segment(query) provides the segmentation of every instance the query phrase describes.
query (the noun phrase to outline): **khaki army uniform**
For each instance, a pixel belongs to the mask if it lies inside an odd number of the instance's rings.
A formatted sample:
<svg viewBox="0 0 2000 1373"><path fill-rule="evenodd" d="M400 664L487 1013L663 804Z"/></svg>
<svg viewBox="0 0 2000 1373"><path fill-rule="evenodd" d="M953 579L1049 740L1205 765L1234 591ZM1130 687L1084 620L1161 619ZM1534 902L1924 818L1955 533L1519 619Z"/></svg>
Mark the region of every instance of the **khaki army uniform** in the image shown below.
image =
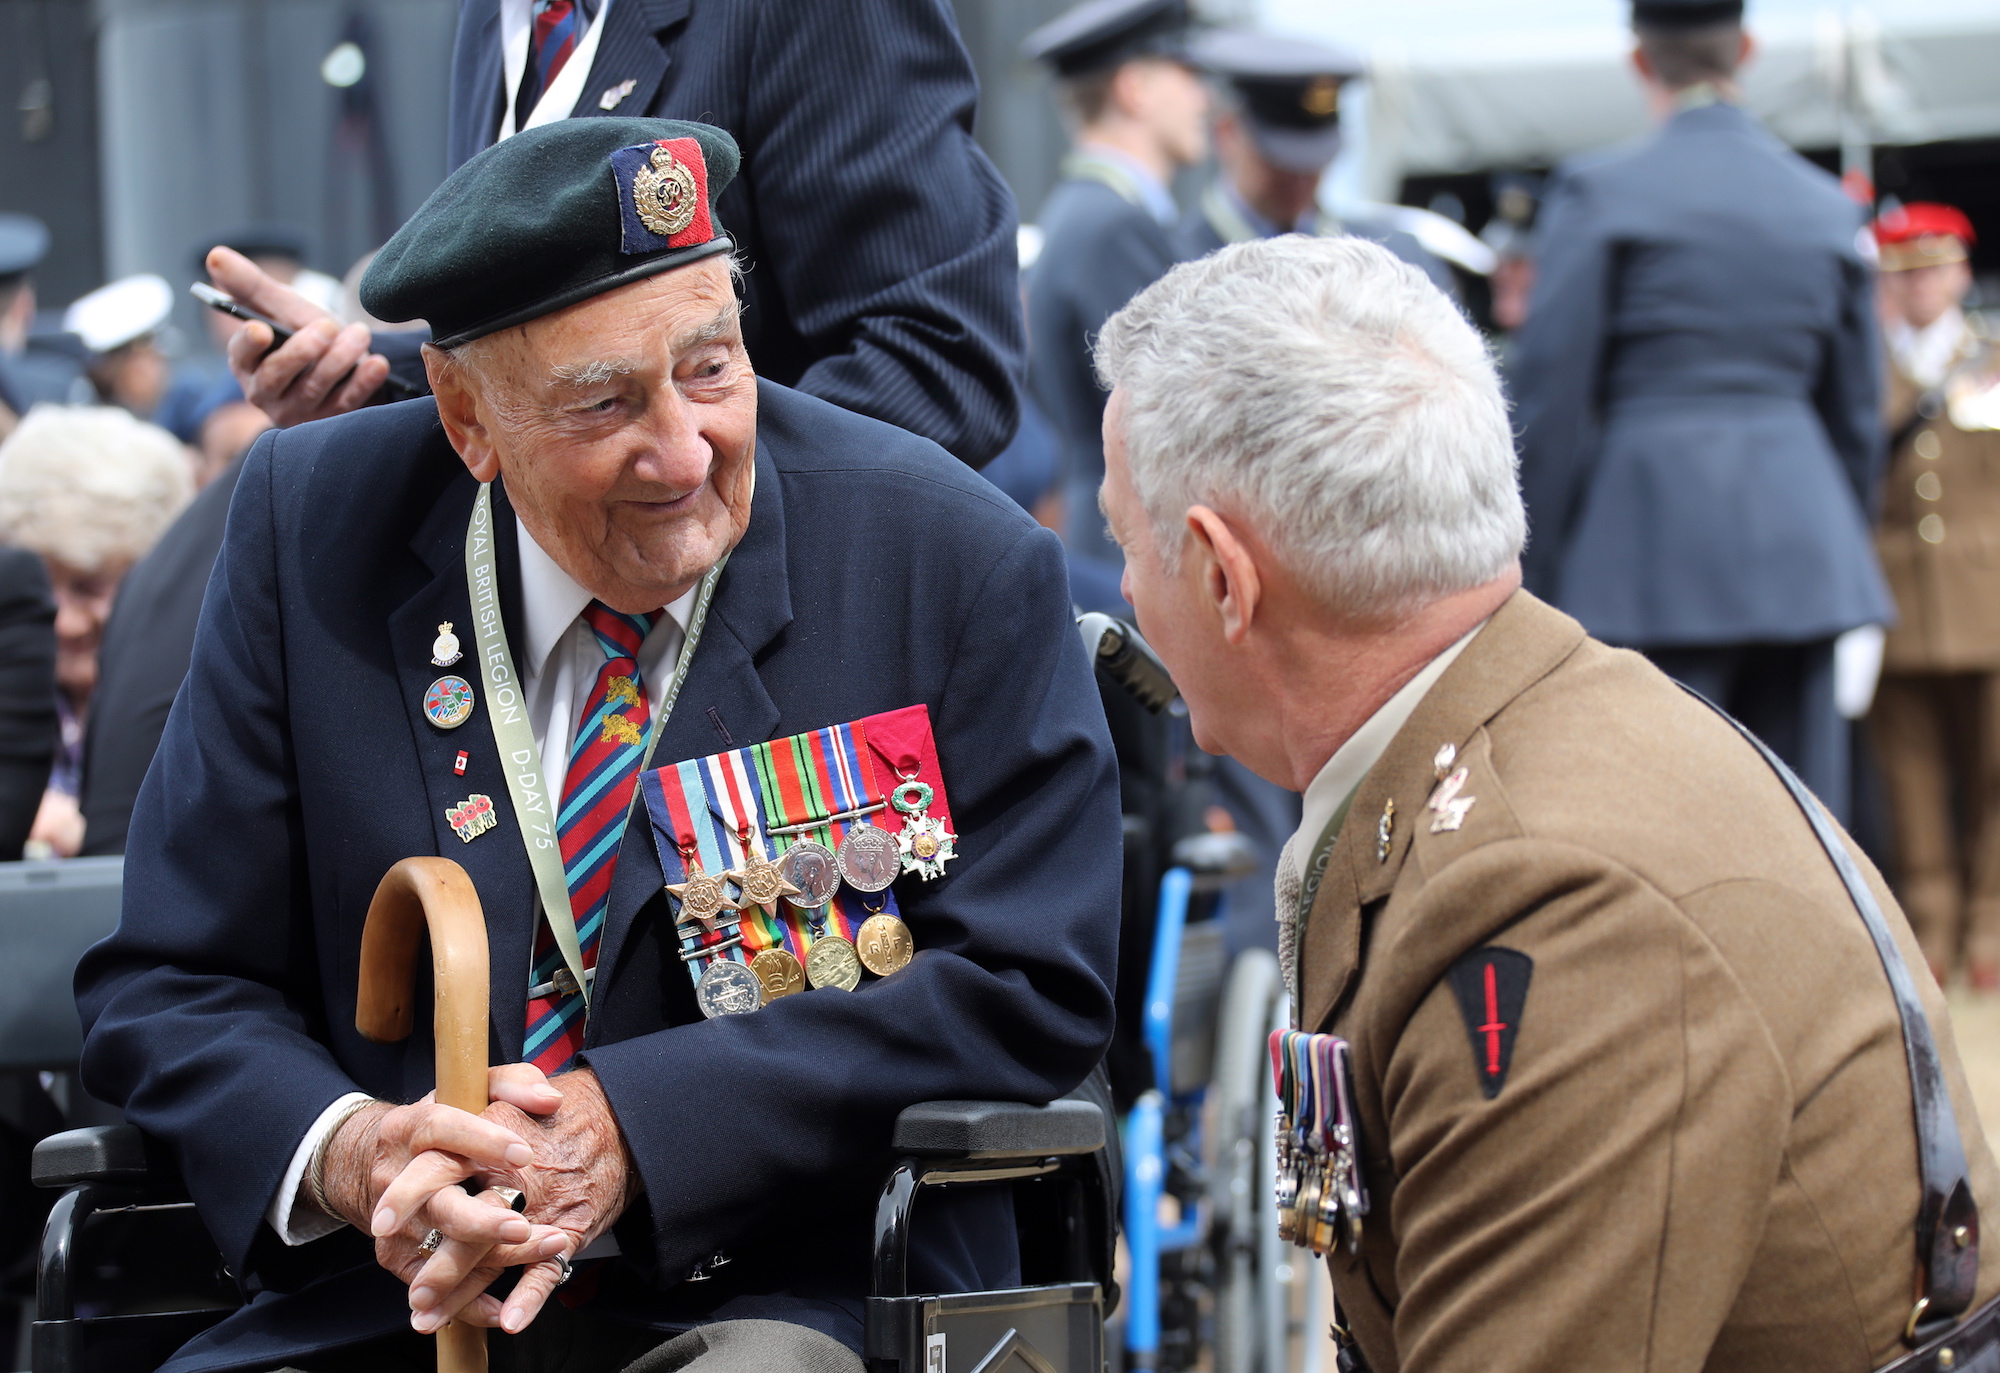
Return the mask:
<svg viewBox="0 0 2000 1373"><path fill-rule="evenodd" d="M1842 882L1783 783L1731 726L1635 654L1589 640L1577 623L1523 592L1505 604L1432 688L1356 791L1301 937L1301 1026L1351 1040L1365 1182L1373 1199L1359 1254L1329 1258L1339 1308L1374 1373L1509 1373L1551 1370L1870 1370L1897 1356L1916 1292L1919 1179L1911 1094L1897 1012L1881 962ZM1979 1127L1939 992L1918 966L1917 946L1878 877L1861 861L1919 982L1957 1111L1976 1202L2000 1215L2000 1175ZM1495 1011L1462 1005L1452 970L1468 958L1516 970ZM1446 743L1467 775L1446 804L1434 762ZM2000 1253L1983 1254L1975 1301L2000 1292Z"/></svg>
<svg viewBox="0 0 2000 1373"><path fill-rule="evenodd" d="M1935 969L1950 970L1962 946L1980 981L2000 972L2000 675L2000 429L1972 427L1989 421L1967 405L1968 398L2000 381L1992 348L1967 329L1954 369L1934 416L1919 423L1892 455L1877 543L1900 617L1885 646L1884 673L1870 719L1891 802L1898 883L1906 910ZM1892 434L1915 418L1922 388L1892 368L1886 418Z"/></svg>

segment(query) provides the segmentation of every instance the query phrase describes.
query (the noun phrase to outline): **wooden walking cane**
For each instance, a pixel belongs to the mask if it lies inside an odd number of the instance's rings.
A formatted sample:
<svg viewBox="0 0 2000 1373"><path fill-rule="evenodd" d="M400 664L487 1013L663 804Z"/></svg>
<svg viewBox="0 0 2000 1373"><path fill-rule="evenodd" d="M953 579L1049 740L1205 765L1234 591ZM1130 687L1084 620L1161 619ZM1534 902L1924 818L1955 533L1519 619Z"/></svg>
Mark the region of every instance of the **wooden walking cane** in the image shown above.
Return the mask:
<svg viewBox="0 0 2000 1373"><path fill-rule="evenodd" d="M488 1106L489 969L486 930L477 893L461 865L442 857L411 857L395 864L379 883L366 917L362 940L356 1025L364 1037L379 1044L404 1040L413 1030L415 965L420 934L428 927L433 960L436 1102L477 1114ZM487 1353L484 1329L454 1320L436 1332L439 1373L486 1373Z"/></svg>

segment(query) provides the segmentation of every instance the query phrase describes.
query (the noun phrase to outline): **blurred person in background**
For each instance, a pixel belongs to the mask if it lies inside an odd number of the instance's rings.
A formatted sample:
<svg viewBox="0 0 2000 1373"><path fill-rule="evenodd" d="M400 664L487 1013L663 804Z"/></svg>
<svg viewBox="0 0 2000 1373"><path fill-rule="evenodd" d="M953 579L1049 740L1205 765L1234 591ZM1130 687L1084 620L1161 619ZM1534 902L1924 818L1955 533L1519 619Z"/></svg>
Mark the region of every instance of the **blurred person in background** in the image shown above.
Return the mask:
<svg viewBox="0 0 2000 1373"><path fill-rule="evenodd" d="M84 823L76 800L84 731L97 681L99 640L120 580L187 503L191 485L186 451L171 435L116 408L40 406L30 412L0 449L0 542L39 554L54 590L59 744L29 842L31 856L74 856L82 846Z"/></svg>
<svg viewBox="0 0 2000 1373"><path fill-rule="evenodd" d="M28 352L27 345L37 308L33 272L46 255L50 241L47 227L36 217L0 212L0 440L33 404L44 402L60 403L70 399L80 376L70 360L40 351Z"/></svg>
<svg viewBox="0 0 2000 1373"><path fill-rule="evenodd" d="M449 166L518 131L568 117L637 116L701 120L729 129L743 150L743 170L718 206L748 270L739 283L747 345L759 375L932 439L975 468L997 453L1015 432L1024 347L1014 295L1016 208L1004 181L971 136L977 81L947 5L931 0L706 0L697 6L653 0L462 0L452 67ZM210 270L219 288L299 333L267 356L269 331L253 325L232 345L231 360L248 397L282 427L355 408L373 398L390 372L427 390L413 336L378 335L337 321L225 249L211 255Z"/></svg>
<svg viewBox="0 0 2000 1373"><path fill-rule="evenodd" d="M1198 258L1227 244L1289 232L1330 236L1346 233L1372 239L1424 271L1444 291L1456 297L1458 288L1449 266L1408 232L1382 220L1352 215L1335 216L1319 206L1319 184L1341 148L1340 99L1346 83L1365 74L1361 55L1302 38L1242 30L1227 30L1200 35L1190 46L1190 57L1218 80L1219 102L1211 133L1219 169L1194 206L1182 216L1174 234L1177 258Z"/></svg>
<svg viewBox="0 0 2000 1373"><path fill-rule="evenodd" d="M1490 314L1493 325L1505 335L1511 335L1526 322L1534 282L1533 229L1539 203L1540 177L1505 172L1494 177L1495 213L1480 232L1480 238L1495 252L1496 262L1490 277ZM1511 341L1511 337L1503 341L1503 363Z"/></svg>
<svg viewBox="0 0 2000 1373"><path fill-rule="evenodd" d="M1880 377L1871 274L1860 245L1865 216L1833 179L1766 133L1740 105L1735 73L1752 52L1739 0L1636 0L1634 62L1659 131L1635 145L1579 158L1559 171L1542 206L1532 301L1512 358L1523 488L1532 527L1524 565L1528 587L1579 619L1595 637L1644 652L1666 671L1737 716L1787 760L1838 817L1848 813L1851 728L1835 704L1835 639L1886 623L1893 609L1872 548L1867 512L1881 474Z"/></svg>
<svg viewBox="0 0 2000 1373"><path fill-rule="evenodd" d="M1940 983L1963 955L1975 990L2000 992L2000 569L1988 551L2000 542L2000 356L1960 307L1973 283L1967 256L1975 234L1965 214L1945 204L1918 203L1884 214L1874 225L1889 376L1885 409L1891 452L1877 544L1899 616L1885 644L1884 667L1870 722L1888 793L1896 873L1902 901Z"/></svg>
<svg viewBox="0 0 2000 1373"><path fill-rule="evenodd" d="M86 373L100 404L121 407L140 419L150 419L166 394L171 380L171 365L159 346L158 333L168 320L173 304L172 289L164 279L148 272L119 279L82 296L64 311L63 330L78 337L91 356Z"/></svg>

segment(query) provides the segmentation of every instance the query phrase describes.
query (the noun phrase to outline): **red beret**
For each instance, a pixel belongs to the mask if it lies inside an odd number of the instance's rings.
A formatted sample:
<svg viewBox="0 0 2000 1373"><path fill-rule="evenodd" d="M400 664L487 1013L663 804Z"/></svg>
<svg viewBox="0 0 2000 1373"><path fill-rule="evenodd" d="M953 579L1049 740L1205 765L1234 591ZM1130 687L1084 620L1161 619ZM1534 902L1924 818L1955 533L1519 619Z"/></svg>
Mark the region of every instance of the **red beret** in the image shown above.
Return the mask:
<svg viewBox="0 0 2000 1373"><path fill-rule="evenodd" d="M1881 253L1881 267L1886 272L1966 260L1966 248L1977 240L1969 219L1958 208L1935 202L1916 202L1889 211L1876 220L1872 229Z"/></svg>

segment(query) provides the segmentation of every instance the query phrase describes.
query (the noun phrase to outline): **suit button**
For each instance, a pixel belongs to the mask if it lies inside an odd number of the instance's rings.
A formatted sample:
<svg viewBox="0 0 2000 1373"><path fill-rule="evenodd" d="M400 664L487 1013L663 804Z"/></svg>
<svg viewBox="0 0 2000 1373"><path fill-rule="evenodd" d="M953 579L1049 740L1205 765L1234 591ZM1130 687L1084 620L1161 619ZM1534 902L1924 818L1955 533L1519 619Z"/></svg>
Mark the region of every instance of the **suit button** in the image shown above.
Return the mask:
<svg viewBox="0 0 2000 1373"><path fill-rule="evenodd" d="M1920 537L1927 542L1934 544L1942 543L1945 536L1944 522L1940 516L1934 513L1925 516L1918 524L1917 531Z"/></svg>
<svg viewBox="0 0 2000 1373"><path fill-rule="evenodd" d="M1933 460L1939 457L1941 452L1941 444L1937 434L1933 431L1926 429L1918 434L1914 441L1914 449L1919 457L1929 460Z"/></svg>
<svg viewBox="0 0 2000 1373"><path fill-rule="evenodd" d="M1915 483L1916 494L1923 499L1929 501L1938 501L1942 494L1942 484L1937 472L1927 470L1918 477Z"/></svg>

